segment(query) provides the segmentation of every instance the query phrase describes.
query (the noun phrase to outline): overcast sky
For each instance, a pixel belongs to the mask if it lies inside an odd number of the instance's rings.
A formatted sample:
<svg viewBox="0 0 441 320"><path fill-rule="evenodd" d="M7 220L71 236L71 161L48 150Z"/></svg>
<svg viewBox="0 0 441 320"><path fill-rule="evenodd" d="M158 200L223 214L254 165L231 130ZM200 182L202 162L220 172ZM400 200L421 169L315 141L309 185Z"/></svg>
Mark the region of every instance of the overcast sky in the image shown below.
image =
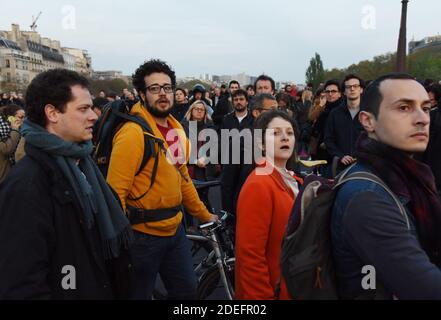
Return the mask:
<svg viewBox="0 0 441 320"><path fill-rule="evenodd" d="M202 0L148 0L114 1L108 0L68 1L41 0L37 1L9 0L7 5L2 4L0 19L0 30L10 30L11 23L19 23L22 30L28 30L33 16L42 11L37 30L42 36L60 40L62 45L87 49L92 57L93 69L98 70L120 70L129 75L145 60L154 57L164 59L173 66L178 77L195 76L206 73L219 75L245 72L250 75L269 74L279 81L290 80L300 83L304 82L305 72L311 58L316 51L321 55L325 68L342 67L388 52L396 51L399 28L401 0L309 0L305 1L291 0L220 0L216 1ZM408 10L408 24L407 41L441 33L441 0L410 0Z"/></svg>

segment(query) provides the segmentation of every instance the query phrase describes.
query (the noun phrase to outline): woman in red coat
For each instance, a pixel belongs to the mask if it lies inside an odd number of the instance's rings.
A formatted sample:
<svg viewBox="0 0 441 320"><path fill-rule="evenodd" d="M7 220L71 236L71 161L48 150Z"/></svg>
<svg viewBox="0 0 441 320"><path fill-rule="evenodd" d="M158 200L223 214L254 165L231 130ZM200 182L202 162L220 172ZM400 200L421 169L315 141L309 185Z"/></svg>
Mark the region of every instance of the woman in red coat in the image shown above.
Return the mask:
<svg viewBox="0 0 441 320"><path fill-rule="evenodd" d="M302 180L287 170L287 164L295 159L295 137L296 125L286 113L279 111L270 111L262 114L256 121L255 128L263 130L261 143L258 143L263 151L265 161L252 172L245 183L239 195L237 210L236 243L236 268L235 281L236 299L245 300L269 300L276 299L276 288L281 279L280 264L280 257L282 240L293 204ZM279 299L286 299L290 298L283 281Z"/></svg>

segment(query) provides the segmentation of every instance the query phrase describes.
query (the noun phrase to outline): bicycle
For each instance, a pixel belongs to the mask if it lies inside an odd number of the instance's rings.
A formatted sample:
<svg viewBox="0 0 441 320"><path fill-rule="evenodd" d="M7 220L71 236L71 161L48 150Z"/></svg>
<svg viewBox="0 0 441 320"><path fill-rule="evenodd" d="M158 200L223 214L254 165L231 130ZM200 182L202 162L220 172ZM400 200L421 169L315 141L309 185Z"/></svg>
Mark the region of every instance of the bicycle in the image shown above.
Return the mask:
<svg viewBox="0 0 441 320"><path fill-rule="evenodd" d="M218 222L211 222L199 226L200 234L187 234L187 238L195 242L209 243L213 249L207 255L194 269L197 274L205 268L206 270L202 272L198 279L197 299L203 300L210 296L218 286L220 281L223 287L228 300L234 299L234 278L235 266L234 245L233 216L225 211L220 211L223 215Z"/></svg>
<svg viewBox="0 0 441 320"><path fill-rule="evenodd" d="M201 225L196 228L187 228L187 237L192 243L191 251L193 259L199 259L199 255L203 256L194 267L194 271L197 276L197 298L203 300L210 296L218 286L220 282L224 288L227 299L233 299L234 295L234 267L235 263L234 250L234 217L230 214L224 211L218 211L222 215L219 222L212 222ZM210 188L220 185L219 180L205 181L201 181L193 180L196 189ZM161 289L157 287L152 295L155 300L163 300L168 297ZM213 208L208 209L213 212Z"/></svg>

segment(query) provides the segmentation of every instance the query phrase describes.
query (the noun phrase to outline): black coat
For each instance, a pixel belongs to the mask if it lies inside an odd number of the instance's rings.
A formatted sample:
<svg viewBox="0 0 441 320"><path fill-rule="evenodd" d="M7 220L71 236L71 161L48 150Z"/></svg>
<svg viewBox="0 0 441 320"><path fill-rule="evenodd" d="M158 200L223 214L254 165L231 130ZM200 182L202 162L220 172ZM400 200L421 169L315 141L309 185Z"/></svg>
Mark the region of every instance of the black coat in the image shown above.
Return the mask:
<svg viewBox="0 0 441 320"><path fill-rule="evenodd" d="M314 124L312 130L312 136L317 137L318 139L318 144L317 159L324 160L332 161L332 158L326 150L320 148L320 146L324 141L324 135L327 122L329 115L333 110L337 108L344 103L343 97L332 103L327 103L324 111L320 115L317 120Z"/></svg>
<svg viewBox="0 0 441 320"><path fill-rule="evenodd" d="M124 257L105 264L102 252L97 229L88 230L85 225L81 209L72 189L53 159L49 155L26 144L26 157L15 166L0 187L0 299L112 299L118 297L126 297L128 287L122 290L127 283L129 263L125 252ZM62 285L64 277L74 273L62 273L65 266L75 267L76 290L65 290Z"/></svg>
<svg viewBox="0 0 441 320"><path fill-rule="evenodd" d="M233 108L232 104L230 100L230 96L228 95L223 95L219 100L214 109L214 114L213 112L212 118L214 123L218 128L221 127L225 117L231 112L232 112Z"/></svg>
<svg viewBox="0 0 441 320"><path fill-rule="evenodd" d="M219 140L222 144L219 148L223 157L222 162L221 190L222 194L222 208L230 213L235 214L237 201L241 188L246 180L253 167L252 163L245 164L245 153L248 156L253 154L253 140L250 141L251 145L245 145L245 142L243 138L240 139L240 164L232 164L233 139L229 138L228 146L229 150L229 160L222 152L222 145L226 146L226 141ZM254 121L250 111L247 115L239 124L239 122L234 112L233 112L225 116L220 130L225 129L229 130L236 129L240 132L245 129L249 129L252 130ZM228 165L223 163L228 162Z"/></svg>
<svg viewBox="0 0 441 320"><path fill-rule="evenodd" d="M358 113L353 120L346 104L345 103L331 112L328 118L326 127L324 140L328 153L333 157L337 157L342 158L348 155L353 156L355 151L356 143L360 135L364 130L358 118Z"/></svg>
<svg viewBox="0 0 441 320"><path fill-rule="evenodd" d="M191 104L187 103L185 104L175 104L172 109L171 112L172 116L177 120L180 122L181 121L185 118L184 117L188 110L190 105Z"/></svg>

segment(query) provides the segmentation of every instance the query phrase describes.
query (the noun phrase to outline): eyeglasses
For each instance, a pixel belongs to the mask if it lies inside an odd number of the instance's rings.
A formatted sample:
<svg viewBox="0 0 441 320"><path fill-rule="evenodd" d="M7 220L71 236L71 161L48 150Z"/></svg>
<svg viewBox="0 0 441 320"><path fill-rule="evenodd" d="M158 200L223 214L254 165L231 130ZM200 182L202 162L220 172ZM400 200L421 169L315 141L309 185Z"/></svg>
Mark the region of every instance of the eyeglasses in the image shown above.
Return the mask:
<svg viewBox="0 0 441 320"><path fill-rule="evenodd" d="M153 94L157 94L160 93L161 89L164 89L164 92L167 93L173 93L174 87L170 84L166 84L161 86L157 84L152 84L154 85L151 85L146 88L149 92Z"/></svg>
<svg viewBox="0 0 441 320"><path fill-rule="evenodd" d="M345 88L348 89L352 89L352 88L356 89L360 88L360 85L359 84L356 84L352 85L345 85Z"/></svg>
<svg viewBox="0 0 441 320"><path fill-rule="evenodd" d="M327 94L335 94L339 92L338 90L325 90L324 92Z"/></svg>
<svg viewBox="0 0 441 320"><path fill-rule="evenodd" d="M193 108L193 111L202 112L206 111L205 110L205 108Z"/></svg>

